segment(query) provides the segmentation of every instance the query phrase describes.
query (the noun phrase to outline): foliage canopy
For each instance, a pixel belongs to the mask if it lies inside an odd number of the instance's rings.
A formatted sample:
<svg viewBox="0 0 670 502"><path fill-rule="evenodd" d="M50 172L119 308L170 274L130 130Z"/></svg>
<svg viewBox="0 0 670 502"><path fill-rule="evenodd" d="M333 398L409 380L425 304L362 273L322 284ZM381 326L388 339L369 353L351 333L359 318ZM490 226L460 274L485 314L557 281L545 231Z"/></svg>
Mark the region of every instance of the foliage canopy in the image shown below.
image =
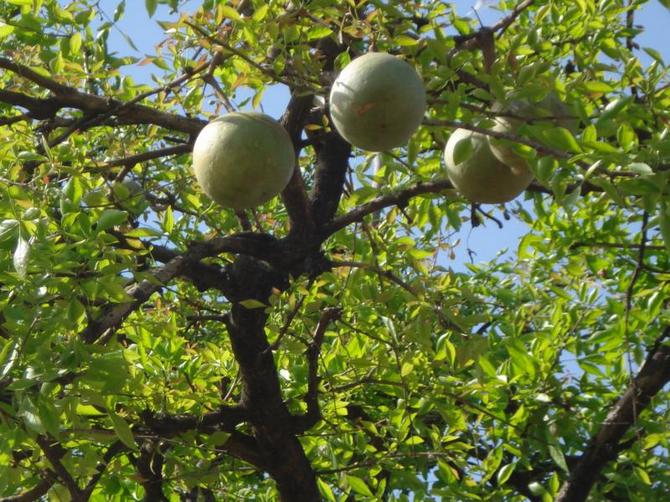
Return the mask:
<svg viewBox="0 0 670 502"><path fill-rule="evenodd" d="M500 1L501 21L486 29L442 1L323 0L214 2L145 1L150 16L160 12L166 38L144 59L122 55L107 42L128 5L121 0L112 16L104 16L99 1L7 0L0 4L0 487L1 500L242 500L585 500L644 500L670 491L668 380L670 376L669 282L670 210L670 89L667 66L657 50L638 46L635 14L645 0ZM260 109L269 86L279 86L291 95L281 120L292 139L300 164L282 195L253 210L236 213L213 204L194 184L190 154L195 136L209 120L228 111ZM425 121L406 147L376 155L354 150L331 129L326 98L339 69L369 50L392 52L412 64L423 77L428 99ZM536 179L518 199L503 206L472 206L452 189L441 162L444 145L456 127L493 135L527 160ZM514 254L482 264L453 265L450 255L466 256L466 245L455 238L459 229L484 225L494 241L504 235L511 217L528 227ZM515 101L539 102L557 96L580 125L573 130L560 126L567 117L511 117L519 127L511 133L495 133L493 119ZM132 64L155 66L154 83L136 83L127 73Z"/></svg>

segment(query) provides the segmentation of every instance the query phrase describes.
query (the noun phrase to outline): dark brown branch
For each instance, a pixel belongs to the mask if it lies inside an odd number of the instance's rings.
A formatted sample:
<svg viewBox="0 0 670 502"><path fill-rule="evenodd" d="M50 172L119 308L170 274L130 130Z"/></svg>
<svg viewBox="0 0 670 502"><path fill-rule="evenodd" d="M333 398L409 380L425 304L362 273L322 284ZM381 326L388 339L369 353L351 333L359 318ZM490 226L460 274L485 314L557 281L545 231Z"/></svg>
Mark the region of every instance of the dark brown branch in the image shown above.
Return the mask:
<svg viewBox="0 0 670 502"><path fill-rule="evenodd" d="M156 414L149 411L144 412L141 417L145 425L153 432L163 437L172 437L188 431L196 431L206 433L210 433L221 430L222 431L232 432L236 426L250 418L248 414L242 407L230 407L222 406L216 411L199 416L198 415L182 414L178 415Z"/></svg>
<svg viewBox="0 0 670 502"><path fill-rule="evenodd" d="M330 323L340 318L342 314L342 310L338 308L327 308L322 313L318 323L312 340L306 352L308 367L308 388L305 398L307 409L306 413L302 416L294 417L294 429L297 434L305 431L316 425L321 418L321 414L318 399L318 390L320 379L318 375L318 361L327 328Z"/></svg>
<svg viewBox="0 0 670 502"><path fill-rule="evenodd" d="M325 136L322 142L317 142L314 146L317 160L313 186L310 196L313 215L316 225L320 226L331 220L335 213L342 195L351 152L351 145L343 139L334 131Z"/></svg>
<svg viewBox="0 0 670 502"><path fill-rule="evenodd" d="M101 460L96 467L96 472L89 481L83 491L85 497L88 499L91 495L100 479L103 475L109 464L114 458L117 455L126 449L126 446L120 441L116 441L107 449Z"/></svg>
<svg viewBox="0 0 670 502"><path fill-rule="evenodd" d="M349 212L341 216L334 219L323 228L322 232L324 236L330 235L354 222L360 221L366 216L382 209L393 206L402 206L406 205L409 199L424 194L435 193L439 193L454 187L448 179L429 182L421 182L413 186L395 192L387 195L380 196L372 200L353 209Z"/></svg>
<svg viewBox="0 0 670 502"><path fill-rule="evenodd" d="M135 463L136 469L140 477L140 483L144 489L144 500L147 502L167 502L168 500L163 491L163 479L162 472L164 460L163 454L159 451L159 445L152 441L145 441L141 447L139 457Z"/></svg>
<svg viewBox="0 0 670 502"><path fill-rule="evenodd" d="M56 474L68 491L73 501L78 502L86 500L85 495L78 485L76 481L60 460L66 453L65 449L59 443L44 436L37 436L36 441L44 453Z"/></svg>
<svg viewBox="0 0 670 502"><path fill-rule="evenodd" d="M174 155L178 155L190 152L192 149L192 144L183 144L157 150L149 151L123 158L115 159L105 162L95 166L97 168L108 168L122 166L132 166L137 163L145 161Z"/></svg>
<svg viewBox="0 0 670 502"><path fill-rule="evenodd" d="M40 75L26 66L13 62L5 57L0 57L0 68L4 68L30 80L42 87L53 92L56 95L43 102L49 104L49 110L69 107L78 109L96 116L107 114L117 116L127 123L142 124L152 124L193 135L198 133L206 123L200 120L160 111L144 105L124 103L115 99L82 92L74 88L59 83L47 77ZM82 127L87 119L72 127Z"/></svg>
<svg viewBox="0 0 670 502"><path fill-rule="evenodd" d="M615 459L622 449L621 439L638 418L641 412L648 406L652 399L670 380L670 345L660 343L670 336L670 327L666 327L659 339L650 352L637 375L621 396L612 407L597 433L588 442L579 460L562 486L556 499L557 502L578 502L586 500L597 477L606 464Z"/></svg>
<svg viewBox="0 0 670 502"><path fill-rule="evenodd" d="M308 235L314 230L314 221L307 195L304 181L298 162L300 151L302 146L301 135L307 117L313 102L313 95L294 96L291 99L283 116L280 121L289 134L294 145L296 160L293 176L281 195L291 222L291 233L299 235Z"/></svg>
<svg viewBox="0 0 670 502"><path fill-rule="evenodd" d="M9 104L27 109L29 112L28 117L40 120L53 117L60 108L55 99L45 99L35 98L21 93L0 89L0 101Z"/></svg>
<svg viewBox="0 0 670 502"><path fill-rule="evenodd" d="M66 95L76 91L70 87L59 83L54 80L35 71L24 65L15 62L5 57L0 57L0 67L10 71L33 82L41 87L51 91L57 95Z"/></svg>
<svg viewBox="0 0 670 502"><path fill-rule="evenodd" d="M236 235L216 238L203 243L196 243L186 252L182 254L175 253L164 266L160 267L153 271L151 280L145 280L130 287L127 291L131 298L128 302L112 305L106 309L98 319L91 321L81 334L82 338L88 343L92 343L99 339L106 340L134 310L138 308L154 293L160 290L174 278L183 274L193 264L208 256L214 256L224 252L257 254L268 258L277 256L272 254L274 239L260 234ZM165 258L172 252L164 248L160 252Z"/></svg>
<svg viewBox="0 0 670 502"><path fill-rule="evenodd" d="M42 498L56 482L57 478L56 474L52 471L47 469L42 472L42 479L32 488L26 491L16 495L0 498L0 502L33 502Z"/></svg>

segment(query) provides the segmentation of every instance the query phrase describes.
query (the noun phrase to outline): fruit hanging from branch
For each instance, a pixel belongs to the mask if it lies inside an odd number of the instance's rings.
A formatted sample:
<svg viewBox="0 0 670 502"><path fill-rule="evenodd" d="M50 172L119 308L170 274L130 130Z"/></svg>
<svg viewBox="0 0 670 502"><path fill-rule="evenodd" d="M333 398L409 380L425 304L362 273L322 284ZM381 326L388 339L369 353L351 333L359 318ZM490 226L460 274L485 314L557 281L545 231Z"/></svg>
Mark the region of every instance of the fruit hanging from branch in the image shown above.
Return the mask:
<svg viewBox="0 0 670 502"><path fill-rule="evenodd" d="M291 140L285 129L274 119L264 114L252 112L234 112L219 118L205 126L199 134L193 147L193 169L197 180L204 193L222 206L238 210L254 207L263 204L281 192L286 186L292 175L295 164L295 151Z"/></svg>
<svg viewBox="0 0 670 502"><path fill-rule="evenodd" d="M335 127L342 137L356 147L369 151L383 151L405 145L422 122L426 106L426 96L422 81L413 67L406 62L387 53L369 53L356 59L346 66L333 84L330 95L330 114Z"/></svg>
<svg viewBox="0 0 670 502"><path fill-rule="evenodd" d="M457 190L470 201L477 203L504 203L514 199L529 186L533 178L532 172L524 167L509 166L499 160L493 153L488 137L483 134L464 129L456 129L450 137L445 148L444 157L449 179Z"/></svg>

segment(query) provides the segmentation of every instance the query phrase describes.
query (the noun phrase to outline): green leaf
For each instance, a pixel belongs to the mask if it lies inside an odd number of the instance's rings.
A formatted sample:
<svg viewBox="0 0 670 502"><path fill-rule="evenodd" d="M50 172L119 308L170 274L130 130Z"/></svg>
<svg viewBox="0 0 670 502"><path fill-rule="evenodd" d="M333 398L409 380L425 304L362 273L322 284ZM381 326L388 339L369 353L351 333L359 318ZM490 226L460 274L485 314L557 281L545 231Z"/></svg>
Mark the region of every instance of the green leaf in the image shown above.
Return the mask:
<svg viewBox="0 0 670 502"><path fill-rule="evenodd" d="M78 32L72 35L69 40L70 56L78 54L82 44L81 34Z"/></svg>
<svg viewBox="0 0 670 502"><path fill-rule="evenodd" d="M332 29L326 26L321 25L317 25L307 31L307 36L308 40L315 40L327 37L333 33Z"/></svg>
<svg viewBox="0 0 670 502"><path fill-rule="evenodd" d="M568 129L561 127L555 127L557 128L548 129L543 131L542 135L546 143L550 146L568 152L578 153L582 152L581 148L572 134Z"/></svg>
<svg viewBox="0 0 670 502"><path fill-rule="evenodd" d="M1 40L9 36L15 29L15 27L7 24L3 22L0 22L0 40Z"/></svg>
<svg viewBox="0 0 670 502"><path fill-rule="evenodd" d="M238 302L247 309L267 308L267 305L255 299L248 299Z"/></svg>
<svg viewBox="0 0 670 502"><path fill-rule="evenodd" d="M225 5L217 5L218 14L224 18L231 19L235 21L242 21L242 18L237 10L232 7Z"/></svg>
<svg viewBox="0 0 670 502"><path fill-rule="evenodd" d="M263 20L266 16L269 10L269 4L265 3L264 3L257 8L256 8L252 16L253 21L254 21L258 22Z"/></svg>
<svg viewBox="0 0 670 502"><path fill-rule="evenodd" d="M122 417L115 413L110 411L109 416L112 422L114 430L121 441L127 446L133 450L138 450L138 447L136 443L132 432L127 422Z"/></svg>
<svg viewBox="0 0 670 502"><path fill-rule="evenodd" d="M317 478L317 482L319 490L321 494L327 501L332 502L336 502L337 500L332 490L329 485L320 478Z"/></svg>
<svg viewBox="0 0 670 502"><path fill-rule="evenodd" d="M566 462L564 455L562 451L558 446L554 445L549 445L548 449L551 457L559 468L561 468L564 472L569 473L569 469Z"/></svg>
<svg viewBox="0 0 670 502"><path fill-rule="evenodd" d="M125 11L126 1L122 0L117 6L114 12L113 17L113 21L116 22L123 17Z"/></svg>
<svg viewBox="0 0 670 502"><path fill-rule="evenodd" d="M393 42L395 45L402 46L412 46L417 45L420 41L421 40L405 35L399 35L395 37L394 36Z"/></svg>
<svg viewBox="0 0 670 502"><path fill-rule="evenodd" d="M96 227L98 231L103 231L113 227L121 224L125 222L127 218L127 212L122 210L114 209L105 209L97 221L97 225Z"/></svg>
<svg viewBox="0 0 670 502"><path fill-rule="evenodd" d="M505 464L502 468L500 468L496 476L498 485L503 485L509 478L515 469L516 463Z"/></svg>
<svg viewBox="0 0 670 502"><path fill-rule="evenodd" d="M356 493L360 495L366 496L373 497L373 494L363 479L352 475L347 474L345 477L348 484L352 490Z"/></svg>
<svg viewBox="0 0 670 502"><path fill-rule="evenodd" d="M145 0L145 5L147 13L150 18L155 14L157 7L158 0Z"/></svg>
<svg viewBox="0 0 670 502"><path fill-rule="evenodd" d="M465 161L470 157L472 153L474 148L473 143L471 137L467 137L457 142L454 148L453 156L454 160L454 164L458 165L459 164Z"/></svg>
<svg viewBox="0 0 670 502"><path fill-rule="evenodd" d="M0 379L6 377L14 366L20 353L18 340L14 340L6 342L0 354Z"/></svg>

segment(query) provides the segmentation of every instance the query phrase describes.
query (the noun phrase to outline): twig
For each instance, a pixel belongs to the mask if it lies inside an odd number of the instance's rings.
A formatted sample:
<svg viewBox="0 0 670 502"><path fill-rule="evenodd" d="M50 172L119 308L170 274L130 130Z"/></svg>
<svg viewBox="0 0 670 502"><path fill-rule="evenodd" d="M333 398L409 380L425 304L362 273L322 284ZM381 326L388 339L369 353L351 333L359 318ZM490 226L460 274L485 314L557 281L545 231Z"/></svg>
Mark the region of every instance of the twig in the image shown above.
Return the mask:
<svg viewBox="0 0 670 502"><path fill-rule="evenodd" d="M123 158L114 159L94 166L96 168L101 169L122 166L132 166L137 163L173 155L178 155L190 152L192 149L192 145L187 144L186 144L163 148L158 150L149 151Z"/></svg>
<svg viewBox="0 0 670 502"><path fill-rule="evenodd" d="M429 126L435 126L465 129L499 139L502 139L532 147L540 153L562 159L568 159L572 157L571 153L549 147L537 141L529 140L512 133L492 130L459 121L451 120L424 120L423 124Z"/></svg>
<svg viewBox="0 0 670 502"><path fill-rule="evenodd" d="M317 423L321 418L321 414L318 399L318 388L320 379L318 375L318 361L327 328L330 323L340 318L342 314L342 310L338 308L327 308L323 312L315 330L312 341L306 352L308 368L308 389L305 397L305 401L307 405L307 410L305 414L301 416L294 417L294 431L299 433L309 429Z"/></svg>

